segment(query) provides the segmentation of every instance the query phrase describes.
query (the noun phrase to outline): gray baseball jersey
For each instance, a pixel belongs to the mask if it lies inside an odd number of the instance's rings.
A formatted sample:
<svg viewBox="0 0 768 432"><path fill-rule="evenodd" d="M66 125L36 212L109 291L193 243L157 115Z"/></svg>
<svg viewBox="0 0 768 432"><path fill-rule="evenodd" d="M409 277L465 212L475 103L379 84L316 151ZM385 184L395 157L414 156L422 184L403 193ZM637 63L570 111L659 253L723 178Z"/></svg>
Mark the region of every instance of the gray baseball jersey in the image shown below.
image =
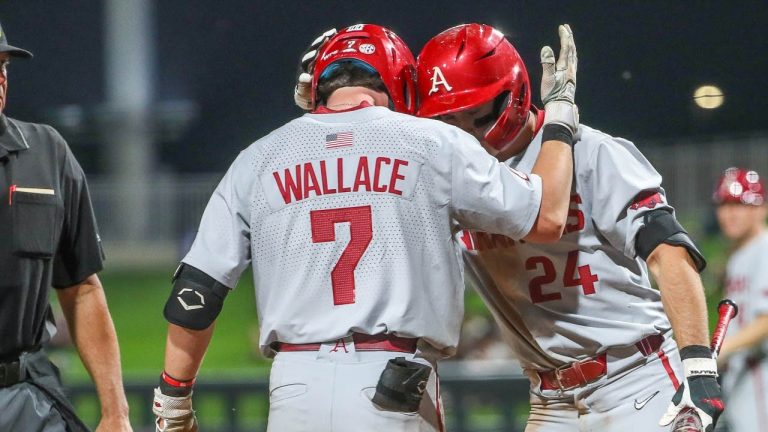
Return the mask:
<svg viewBox="0 0 768 432"><path fill-rule="evenodd" d="M768 429L768 339L760 345L735 354L729 359L727 369L723 377L722 384L727 406L725 414L732 431L755 431ZM761 315L768 314L768 231L760 235L733 253L727 264L726 285L726 296L734 301L739 306L739 313L730 324L729 334L734 335Z"/></svg>
<svg viewBox="0 0 768 432"><path fill-rule="evenodd" d="M563 238L556 244L529 244L486 233L466 231L456 236L464 249L465 275L484 299L502 330L503 335L524 368L549 369L597 354L615 346L630 346L646 336L668 331L671 327L663 310L659 292L651 287L645 262L635 255L635 236L643 224L643 213L654 209L669 208L661 184L661 177L632 143L582 125L580 139L574 146L574 182L567 224ZM541 132L525 151L508 161L510 166L523 171L530 171L541 149Z"/></svg>
<svg viewBox="0 0 768 432"><path fill-rule="evenodd" d="M232 289L248 264L252 264L261 329L260 346L266 356L271 342L314 343L341 338L354 331L368 334L391 333L406 337L418 337L447 356L454 352L463 315L463 287L457 249L452 239L458 225L522 238L529 232L537 216L541 197L541 178L519 174L488 155L474 138L457 128L436 121L395 113L383 107L370 107L340 113L308 114L287 124L254 143L240 154L216 189L204 213L195 242L183 262L201 270Z"/></svg>

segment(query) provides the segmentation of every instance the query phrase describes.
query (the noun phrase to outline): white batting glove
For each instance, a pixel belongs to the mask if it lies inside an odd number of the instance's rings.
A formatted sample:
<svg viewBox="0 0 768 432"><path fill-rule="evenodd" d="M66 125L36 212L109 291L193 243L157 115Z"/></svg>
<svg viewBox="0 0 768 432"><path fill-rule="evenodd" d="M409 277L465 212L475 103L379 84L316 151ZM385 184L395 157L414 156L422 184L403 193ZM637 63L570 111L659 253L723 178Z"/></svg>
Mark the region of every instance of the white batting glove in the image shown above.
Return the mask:
<svg viewBox="0 0 768 432"><path fill-rule="evenodd" d="M659 421L660 426L670 425L673 421L684 420L687 415L695 413L700 421L704 431L711 432L724 408L724 404L722 400L720 387L717 381L718 374L715 360L711 358L711 350L707 347L694 345L685 347L680 350L685 376L685 381L680 386L671 401L666 412ZM677 417L682 410L684 414L681 419Z"/></svg>
<svg viewBox="0 0 768 432"><path fill-rule="evenodd" d="M546 114L544 124L553 123L560 124L570 129L574 135L577 131L579 123L578 109L575 103L576 77L577 67L577 54L572 32L568 24L559 25L560 53L556 63L554 53L551 47L547 46L543 47L540 54L543 71L541 86L541 95Z"/></svg>
<svg viewBox="0 0 768 432"><path fill-rule="evenodd" d="M325 43L338 32L333 28L326 31L315 39L304 53L300 63L300 71L294 93L294 100L297 106L306 111L310 111L314 109L314 102L311 98L312 82L312 74L317 56L319 51Z"/></svg>
<svg viewBox="0 0 768 432"><path fill-rule="evenodd" d="M185 397L174 397L163 394L158 386L154 391L153 412L157 417L155 422L156 428L156 432L198 432L198 425L195 413L192 409L192 393Z"/></svg>

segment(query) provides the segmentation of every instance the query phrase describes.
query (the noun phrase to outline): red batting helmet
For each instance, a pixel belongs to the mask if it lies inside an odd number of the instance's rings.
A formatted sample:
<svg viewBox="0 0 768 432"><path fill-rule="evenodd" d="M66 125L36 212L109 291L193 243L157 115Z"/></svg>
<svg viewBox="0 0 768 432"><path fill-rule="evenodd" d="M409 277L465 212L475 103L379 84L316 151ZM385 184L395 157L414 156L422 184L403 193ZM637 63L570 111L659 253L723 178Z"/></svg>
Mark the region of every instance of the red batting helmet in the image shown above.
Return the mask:
<svg viewBox="0 0 768 432"><path fill-rule="evenodd" d="M714 202L719 205L730 202L735 203L758 206L762 205L765 201L765 187L757 172L739 168L732 168L725 169L719 180L713 196Z"/></svg>
<svg viewBox="0 0 768 432"><path fill-rule="evenodd" d="M498 114L498 118L485 134L485 141L499 151L517 136L524 125L531 107L530 81L524 63L516 50L501 32L488 25L476 24L465 24L448 29L432 38L424 47L418 57L417 78L420 105L417 114L422 117L432 117L464 110L484 104L504 94L508 94Z"/></svg>
<svg viewBox="0 0 768 432"><path fill-rule="evenodd" d="M321 78L334 70L333 64L346 61L356 64L379 74L386 88L395 111L411 114L415 113L415 60L410 50L401 38L389 29L373 24L356 24L343 29L330 39L319 51L313 73L312 100L317 103L317 85Z"/></svg>

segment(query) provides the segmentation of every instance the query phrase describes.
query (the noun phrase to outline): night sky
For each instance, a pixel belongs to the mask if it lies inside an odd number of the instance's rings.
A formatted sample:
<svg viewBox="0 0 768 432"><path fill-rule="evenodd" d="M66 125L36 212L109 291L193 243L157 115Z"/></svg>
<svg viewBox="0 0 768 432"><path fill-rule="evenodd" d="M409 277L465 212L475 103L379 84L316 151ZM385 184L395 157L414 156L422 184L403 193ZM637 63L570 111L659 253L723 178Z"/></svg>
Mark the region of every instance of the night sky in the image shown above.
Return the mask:
<svg viewBox="0 0 768 432"><path fill-rule="evenodd" d="M539 48L548 43L558 52L557 24L568 22L573 28L579 55L577 99L583 123L642 144L644 140L768 131L768 76L768 1L707 2L703 1L441 1L331 1L157 0L155 4L156 101L187 100L197 103L199 116L181 136L159 142L159 164L176 172L223 171L241 148L301 113L292 103L292 90L299 55L315 36L329 27L341 27L359 22L371 22L391 27L409 44L416 55L426 40L448 27L468 21L492 24L505 32L524 58L535 89L540 84ZM34 51L33 61L15 61L10 70L9 115L28 121L51 121L50 110L67 105L79 105L89 112L95 112L104 98L102 1L93 0L0 0L0 21L12 44ZM88 172L100 172L98 153L103 147L98 139L64 133ZM714 112L703 112L692 103L693 89L707 82L722 87L726 97L724 106Z"/></svg>

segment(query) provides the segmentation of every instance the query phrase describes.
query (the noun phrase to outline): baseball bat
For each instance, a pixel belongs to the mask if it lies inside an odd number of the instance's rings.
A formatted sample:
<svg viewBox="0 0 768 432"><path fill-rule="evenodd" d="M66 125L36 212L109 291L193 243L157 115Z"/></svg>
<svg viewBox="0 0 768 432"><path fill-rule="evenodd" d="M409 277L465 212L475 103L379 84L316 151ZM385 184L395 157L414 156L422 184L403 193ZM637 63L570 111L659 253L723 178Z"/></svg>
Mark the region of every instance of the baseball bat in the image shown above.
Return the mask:
<svg viewBox="0 0 768 432"><path fill-rule="evenodd" d="M717 359L730 321L738 314L738 307L734 302L729 299L723 299L718 305L718 319L711 342L711 350L713 354L713 358Z"/></svg>
<svg viewBox="0 0 768 432"><path fill-rule="evenodd" d="M718 319L711 341L710 347L713 355L713 359L717 359L730 322L738 313L738 307L731 299L724 299L719 302L718 307ZM702 425L699 417L694 408L683 408L677 415L672 424L671 432L702 432Z"/></svg>

